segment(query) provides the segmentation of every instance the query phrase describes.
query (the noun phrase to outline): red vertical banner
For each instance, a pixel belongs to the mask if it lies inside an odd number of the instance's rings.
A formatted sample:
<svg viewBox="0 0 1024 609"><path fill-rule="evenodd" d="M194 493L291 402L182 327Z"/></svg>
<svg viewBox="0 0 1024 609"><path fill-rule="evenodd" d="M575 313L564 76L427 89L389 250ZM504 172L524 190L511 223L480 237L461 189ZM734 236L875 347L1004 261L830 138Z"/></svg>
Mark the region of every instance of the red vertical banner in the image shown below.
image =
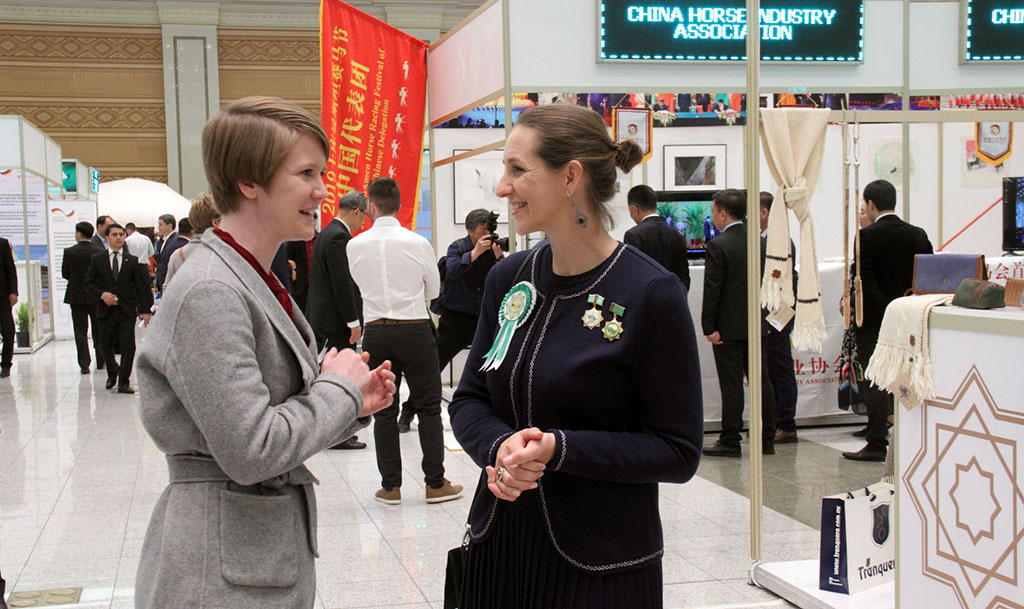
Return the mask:
<svg viewBox="0 0 1024 609"><path fill-rule="evenodd" d="M370 181L379 176L393 177L402 191L402 206L397 219L404 226L412 230L417 209L424 127L427 73L426 62L427 44L339 0L321 0L320 22L322 123L330 139L331 149L325 181L330 194L321 207L321 226L333 219L339 198L352 189L365 192Z"/></svg>

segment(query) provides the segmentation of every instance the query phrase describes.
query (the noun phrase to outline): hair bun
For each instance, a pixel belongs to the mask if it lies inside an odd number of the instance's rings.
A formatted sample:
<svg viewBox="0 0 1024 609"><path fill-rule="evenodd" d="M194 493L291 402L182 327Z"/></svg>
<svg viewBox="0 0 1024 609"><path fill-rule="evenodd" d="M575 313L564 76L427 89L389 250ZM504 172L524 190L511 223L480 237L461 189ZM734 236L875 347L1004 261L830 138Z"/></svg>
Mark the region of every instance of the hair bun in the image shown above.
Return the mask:
<svg viewBox="0 0 1024 609"><path fill-rule="evenodd" d="M637 143L629 138L615 145L617 149L615 162L617 167L628 174L634 167L640 163L643 158L643 152Z"/></svg>

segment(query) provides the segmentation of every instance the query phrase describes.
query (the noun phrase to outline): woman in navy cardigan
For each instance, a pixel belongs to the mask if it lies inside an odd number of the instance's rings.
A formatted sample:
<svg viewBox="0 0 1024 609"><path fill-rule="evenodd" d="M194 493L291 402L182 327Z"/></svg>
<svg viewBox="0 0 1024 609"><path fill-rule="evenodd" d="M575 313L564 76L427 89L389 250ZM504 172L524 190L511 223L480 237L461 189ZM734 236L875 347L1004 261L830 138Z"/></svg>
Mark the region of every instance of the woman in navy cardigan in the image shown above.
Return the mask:
<svg viewBox="0 0 1024 609"><path fill-rule="evenodd" d="M617 242L606 230L611 216L606 204L614 193L616 166L628 172L643 156L635 142L613 143L601 118L592 111L568 104L536 106L522 114L507 141L504 154L505 170L495 193L510 200L518 234L545 231L550 243L506 258L487 277L481 316L465 370L449 411L457 439L483 470L470 513L470 537L462 608L606 607L661 608L663 540L658 505L658 482L685 482L695 474L700 456L703 417L696 339L684 288L677 277L637 250Z"/></svg>

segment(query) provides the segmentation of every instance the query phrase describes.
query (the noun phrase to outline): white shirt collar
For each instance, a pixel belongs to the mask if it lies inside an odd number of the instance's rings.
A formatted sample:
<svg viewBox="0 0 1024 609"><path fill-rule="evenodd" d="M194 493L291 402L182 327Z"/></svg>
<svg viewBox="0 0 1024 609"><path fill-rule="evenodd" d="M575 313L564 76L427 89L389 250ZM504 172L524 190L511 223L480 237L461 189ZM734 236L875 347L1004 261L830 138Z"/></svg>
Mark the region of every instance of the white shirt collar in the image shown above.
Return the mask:
<svg viewBox="0 0 1024 609"><path fill-rule="evenodd" d="M349 227L347 223L342 220L341 218L336 216L334 219L335 220L342 224L351 235L351 227Z"/></svg>
<svg viewBox="0 0 1024 609"><path fill-rule="evenodd" d="M647 215L642 218L641 221L642 222L649 218L654 217L660 218L660 216L658 213L654 212Z"/></svg>
<svg viewBox="0 0 1024 609"><path fill-rule="evenodd" d="M372 227L383 226L389 226L396 227L401 226L396 216L381 216L376 219Z"/></svg>
<svg viewBox="0 0 1024 609"><path fill-rule="evenodd" d="M876 217L874 221L875 222L884 217L890 215L895 215L895 211L891 210L883 212Z"/></svg>
<svg viewBox="0 0 1024 609"><path fill-rule="evenodd" d="M736 220L725 226L722 230L723 233L730 228L735 225L739 224L743 224L742 220Z"/></svg>

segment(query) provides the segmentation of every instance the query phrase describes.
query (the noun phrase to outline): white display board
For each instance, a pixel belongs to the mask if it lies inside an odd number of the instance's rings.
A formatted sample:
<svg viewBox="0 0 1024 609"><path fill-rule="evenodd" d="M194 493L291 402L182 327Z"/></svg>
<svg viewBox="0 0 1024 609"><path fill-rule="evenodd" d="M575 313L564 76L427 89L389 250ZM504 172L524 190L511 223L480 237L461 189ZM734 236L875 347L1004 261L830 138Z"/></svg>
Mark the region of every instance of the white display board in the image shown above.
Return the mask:
<svg viewBox="0 0 1024 609"><path fill-rule="evenodd" d="M505 87L503 0L498 0L432 47L428 55L428 71L430 78L428 112L432 124L469 104L493 94Z"/></svg>
<svg viewBox="0 0 1024 609"><path fill-rule="evenodd" d="M75 226L78 222L87 221L95 226L96 216L96 202L88 199L65 199L60 201L52 201L49 213L49 256L51 273L52 299L54 310L53 336L58 340L74 338L74 334L70 306L63 303L67 287L67 281L61 275L64 251L75 244Z"/></svg>
<svg viewBox="0 0 1024 609"><path fill-rule="evenodd" d="M1024 594L1024 524L1020 521L1024 510L1024 403L1021 399L1024 385L1016 355L1024 351L1024 314L1018 310L980 311L943 307L932 312L929 338L936 397L909 411L900 406L897 413L899 504L898 584L899 607L934 607L968 609L1019 607Z"/></svg>

